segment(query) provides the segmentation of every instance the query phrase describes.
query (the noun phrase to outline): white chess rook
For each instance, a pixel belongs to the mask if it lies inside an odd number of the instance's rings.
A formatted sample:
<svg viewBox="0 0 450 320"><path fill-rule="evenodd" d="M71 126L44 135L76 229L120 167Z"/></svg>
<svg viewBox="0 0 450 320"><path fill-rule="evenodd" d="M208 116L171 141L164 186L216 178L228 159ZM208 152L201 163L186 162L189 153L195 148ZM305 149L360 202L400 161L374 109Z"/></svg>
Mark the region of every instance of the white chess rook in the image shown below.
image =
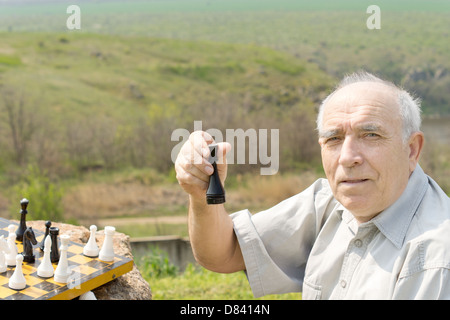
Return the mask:
<svg viewBox="0 0 450 320"><path fill-rule="evenodd" d="M37 275L40 277L47 278L52 277L54 273L54 269L52 264L51 261L50 255L51 251L51 246L52 242L51 238L48 234L45 239L44 246L44 255L42 261L37 270Z"/></svg>
<svg viewBox="0 0 450 320"><path fill-rule="evenodd" d="M98 246L96 242L96 233L97 229L96 225L91 225L90 228L90 237L88 241L83 250L83 254L86 256L91 257L97 257L99 254L99 250Z"/></svg>
<svg viewBox="0 0 450 320"><path fill-rule="evenodd" d="M16 266L15 270L13 274L9 280L9 286L11 289L20 290L24 289L26 286L26 280L23 274L22 267L23 258L22 254L18 254L16 257Z"/></svg>
<svg viewBox="0 0 450 320"><path fill-rule="evenodd" d="M106 226L104 230L105 236L105 238L101 249L99 255L99 259L103 261L109 262L114 261L115 253L114 255L113 241L113 237L115 232L115 228L111 226Z"/></svg>
<svg viewBox="0 0 450 320"><path fill-rule="evenodd" d="M61 242L60 251L60 257L54 276L54 281L59 283L63 283L67 284L67 283L70 273L68 266L67 253L69 240L69 236L67 235L61 235L60 238Z"/></svg>

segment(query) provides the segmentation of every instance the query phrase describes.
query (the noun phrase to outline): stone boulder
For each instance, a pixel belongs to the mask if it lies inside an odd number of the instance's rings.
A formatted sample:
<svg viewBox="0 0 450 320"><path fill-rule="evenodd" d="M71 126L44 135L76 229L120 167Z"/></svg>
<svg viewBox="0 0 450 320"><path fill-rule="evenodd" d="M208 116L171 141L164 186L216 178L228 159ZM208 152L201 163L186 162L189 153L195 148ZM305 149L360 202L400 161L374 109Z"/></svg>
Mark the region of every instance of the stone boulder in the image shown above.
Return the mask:
<svg viewBox="0 0 450 320"><path fill-rule="evenodd" d="M135 264L133 264L133 269L129 272L93 290L93 292L98 300L148 300L152 299L151 289L149 285L142 276ZM89 238L90 234L89 230L83 226L76 226L68 224L52 222L52 227L58 227L60 231L59 234L65 234L69 236L71 241L85 245ZM130 237L120 232L115 232L113 243L115 254L127 257L133 259L130 244ZM39 221L27 221L27 226L45 233L45 221L37 220ZM104 239L103 230L98 230L96 240L100 249Z"/></svg>

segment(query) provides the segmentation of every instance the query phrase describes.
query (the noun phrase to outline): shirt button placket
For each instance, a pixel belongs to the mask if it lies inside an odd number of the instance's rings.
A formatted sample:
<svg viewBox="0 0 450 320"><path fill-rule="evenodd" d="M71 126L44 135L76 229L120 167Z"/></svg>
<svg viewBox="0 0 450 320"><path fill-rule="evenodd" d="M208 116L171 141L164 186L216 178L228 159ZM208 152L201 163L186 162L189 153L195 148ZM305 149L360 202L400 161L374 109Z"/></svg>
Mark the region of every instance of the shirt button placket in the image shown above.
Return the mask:
<svg viewBox="0 0 450 320"><path fill-rule="evenodd" d="M355 271L356 267L360 261L364 251L365 251L363 240L359 238L350 242L347 252L344 259L343 267L341 271L341 278L339 282L340 292L339 297L344 299L349 288L349 282L353 276Z"/></svg>

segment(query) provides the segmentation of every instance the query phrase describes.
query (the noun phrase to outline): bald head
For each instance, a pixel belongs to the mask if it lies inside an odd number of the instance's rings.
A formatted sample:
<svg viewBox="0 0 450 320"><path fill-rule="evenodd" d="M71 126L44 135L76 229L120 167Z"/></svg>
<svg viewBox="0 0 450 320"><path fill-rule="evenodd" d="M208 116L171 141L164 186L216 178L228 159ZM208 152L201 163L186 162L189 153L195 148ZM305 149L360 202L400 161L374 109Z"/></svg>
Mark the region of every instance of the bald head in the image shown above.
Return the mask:
<svg viewBox="0 0 450 320"><path fill-rule="evenodd" d="M405 144L411 134L420 130L421 122L420 100L412 97L409 93L390 82L381 79L369 73L363 72L358 72L347 76L339 83L335 89L322 103L319 109L319 113L317 119L317 129L320 135L323 129L323 118L324 112L328 103L339 91L344 89L348 90L352 90L361 86L365 86L366 90L363 94L369 94L376 91L376 94L383 95L380 99L384 100L385 104L391 107L393 112L401 117L402 137ZM360 98L365 98L361 96Z"/></svg>

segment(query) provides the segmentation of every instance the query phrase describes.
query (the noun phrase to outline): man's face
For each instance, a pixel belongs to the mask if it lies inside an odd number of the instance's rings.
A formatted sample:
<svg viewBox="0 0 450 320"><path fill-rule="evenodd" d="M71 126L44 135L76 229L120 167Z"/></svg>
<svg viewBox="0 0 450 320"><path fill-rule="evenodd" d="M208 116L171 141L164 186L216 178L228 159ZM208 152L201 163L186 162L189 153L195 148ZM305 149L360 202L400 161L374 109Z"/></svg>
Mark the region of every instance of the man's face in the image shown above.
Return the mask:
<svg viewBox="0 0 450 320"><path fill-rule="evenodd" d="M335 198L354 215L359 222L366 222L395 202L403 192L413 169L410 164L410 148L402 140L402 123L395 93L387 85L376 83L362 82L345 86L339 90L332 96L324 107L323 124L319 139L321 147L323 167L332 189Z"/></svg>

